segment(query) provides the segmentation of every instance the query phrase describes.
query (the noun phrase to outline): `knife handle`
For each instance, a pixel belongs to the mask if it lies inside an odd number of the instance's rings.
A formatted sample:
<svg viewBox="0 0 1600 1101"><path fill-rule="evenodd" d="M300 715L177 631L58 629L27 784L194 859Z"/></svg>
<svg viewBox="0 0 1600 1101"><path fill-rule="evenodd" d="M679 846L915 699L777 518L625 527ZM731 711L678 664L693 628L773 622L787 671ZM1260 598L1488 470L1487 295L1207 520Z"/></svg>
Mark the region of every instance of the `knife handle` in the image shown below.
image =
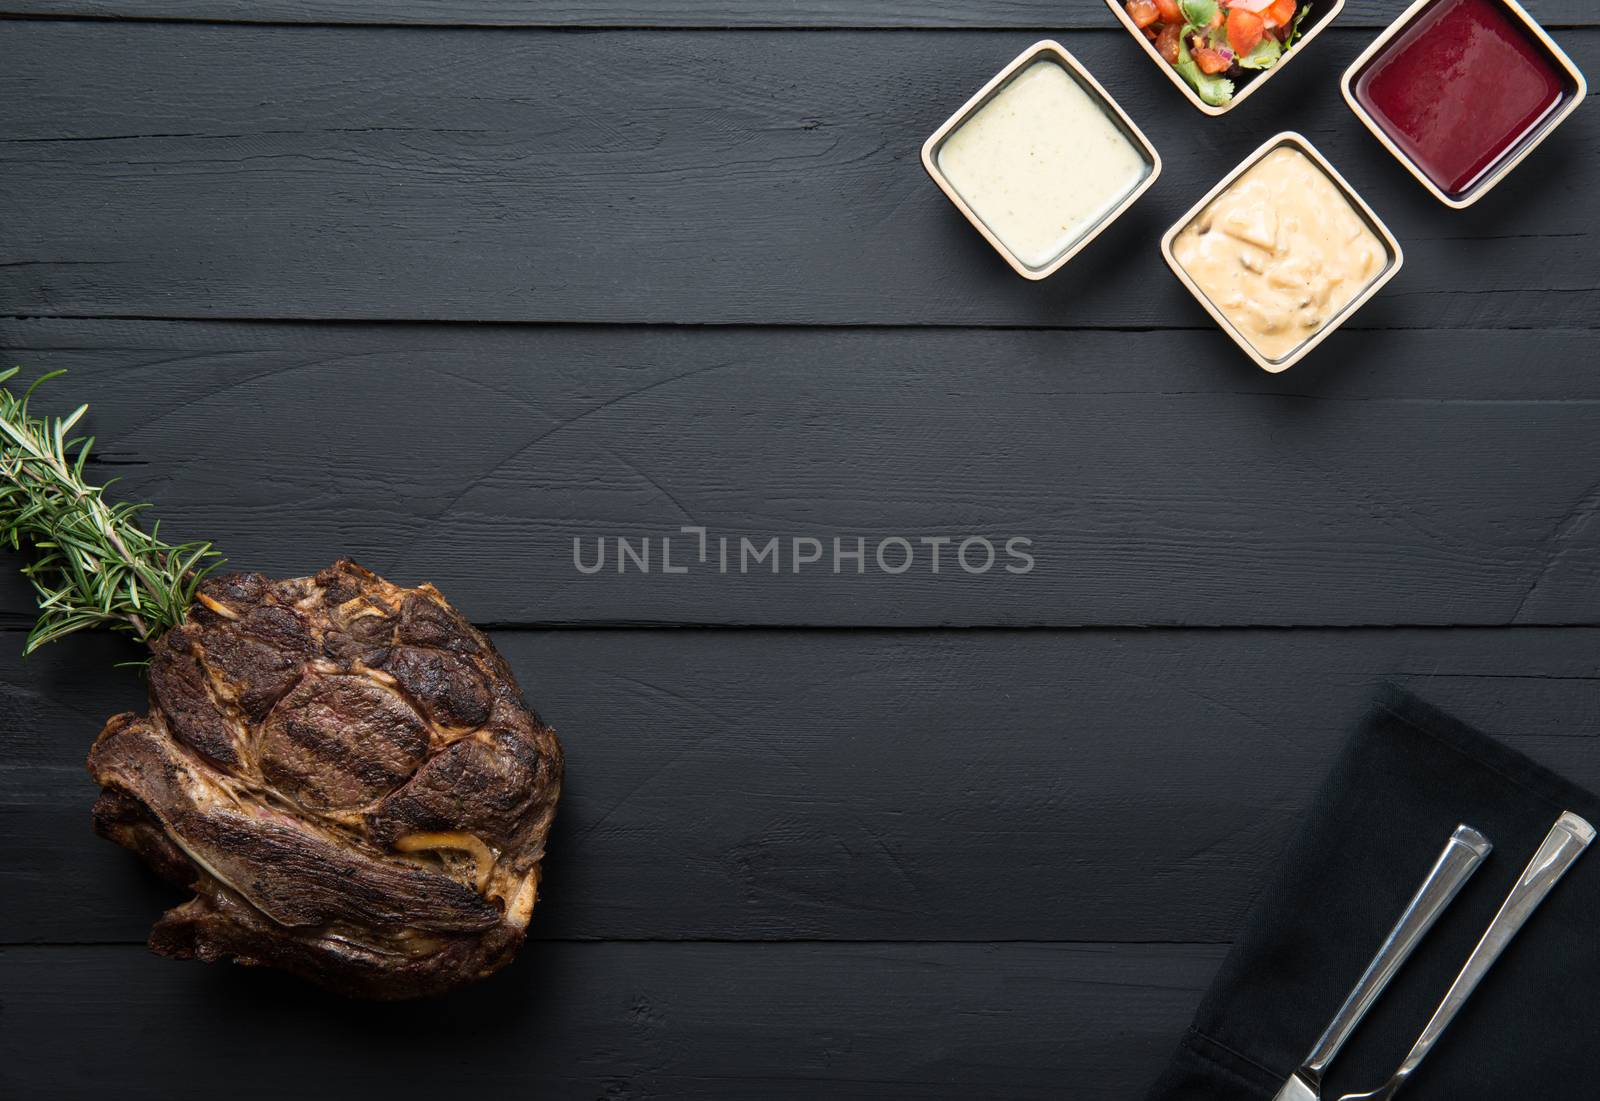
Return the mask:
<svg viewBox="0 0 1600 1101"><path fill-rule="evenodd" d="M1462 824L1454 832L1428 876L1367 969L1305 1061L1304 1070L1319 1079L1394 976L1493 848L1481 832Z"/></svg>
<svg viewBox="0 0 1600 1101"><path fill-rule="evenodd" d="M1508 896L1394 1078L1402 1082L1414 1072L1518 931L1595 836L1595 829L1584 818L1567 811L1558 820Z"/></svg>

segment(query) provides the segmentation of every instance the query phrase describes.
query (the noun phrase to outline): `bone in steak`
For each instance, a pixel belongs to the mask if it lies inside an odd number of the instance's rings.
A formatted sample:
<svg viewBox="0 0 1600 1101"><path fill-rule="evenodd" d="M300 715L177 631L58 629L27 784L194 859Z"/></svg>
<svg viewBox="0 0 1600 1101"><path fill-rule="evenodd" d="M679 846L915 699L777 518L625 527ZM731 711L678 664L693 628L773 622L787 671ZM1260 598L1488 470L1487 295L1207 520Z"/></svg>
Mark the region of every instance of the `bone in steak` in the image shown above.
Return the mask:
<svg viewBox="0 0 1600 1101"><path fill-rule="evenodd" d="M430 586L402 589L347 561L310 577L276 582L252 573L207 578L185 620L151 645L148 716L121 714L110 719L91 751L88 769L104 790L93 811L97 832L138 852L164 876L194 891L195 898L167 912L153 928L150 946L162 955L275 966L352 996L398 998L436 993L488 974L509 962L526 933L563 772L557 737L525 704L504 659Z"/></svg>

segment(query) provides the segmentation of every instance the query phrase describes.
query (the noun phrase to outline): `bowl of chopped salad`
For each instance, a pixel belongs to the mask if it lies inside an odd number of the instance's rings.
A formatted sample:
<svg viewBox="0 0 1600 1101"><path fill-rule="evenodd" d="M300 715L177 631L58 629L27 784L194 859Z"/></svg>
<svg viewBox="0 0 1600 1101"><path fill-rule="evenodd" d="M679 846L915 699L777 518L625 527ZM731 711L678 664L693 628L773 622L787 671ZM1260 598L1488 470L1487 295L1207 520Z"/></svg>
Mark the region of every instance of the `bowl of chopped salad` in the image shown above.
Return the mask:
<svg viewBox="0 0 1600 1101"><path fill-rule="evenodd" d="M1298 54L1342 10L1345 0L1106 0L1110 8L1151 57L1199 110L1208 115L1222 115L1245 99Z"/></svg>

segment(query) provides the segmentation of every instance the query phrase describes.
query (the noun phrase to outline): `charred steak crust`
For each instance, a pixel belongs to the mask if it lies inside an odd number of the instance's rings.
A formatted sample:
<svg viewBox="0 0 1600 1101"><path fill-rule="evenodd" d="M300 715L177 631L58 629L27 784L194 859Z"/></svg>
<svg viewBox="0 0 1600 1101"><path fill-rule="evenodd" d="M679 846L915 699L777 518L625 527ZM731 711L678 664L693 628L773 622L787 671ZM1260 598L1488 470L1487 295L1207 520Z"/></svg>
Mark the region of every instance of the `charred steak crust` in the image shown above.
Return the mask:
<svg viewBox="0 0 1600 1101"><path fill-rule="evenodd" d="M93 811L96 832L137 852L165 878L193 890L196 897L166 913L151 932L150 947L163 955L276 966L348 995L388 999L432 995L488 974L509 962L523 939L536 897L540 862L562 781L562 753L554 733L527 707L504 659L430 586L400 589L350 561L342 561L310 578L274 581L253 573L208 578L185 622L152 645L148 715L120 714L106 722L87 764L103 791Z"/></svg>

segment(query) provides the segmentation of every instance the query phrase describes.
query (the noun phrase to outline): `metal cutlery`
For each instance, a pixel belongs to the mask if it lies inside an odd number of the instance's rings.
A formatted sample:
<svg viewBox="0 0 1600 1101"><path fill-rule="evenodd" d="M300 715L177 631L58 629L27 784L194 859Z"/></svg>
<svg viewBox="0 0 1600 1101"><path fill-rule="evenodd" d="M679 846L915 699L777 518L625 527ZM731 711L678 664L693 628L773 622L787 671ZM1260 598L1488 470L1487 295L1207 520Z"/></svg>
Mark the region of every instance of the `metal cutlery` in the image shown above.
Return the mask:
<svg viewBox="0 0 1600 1101"><path fill-rule="evenodd" d="M1560 817L1506 899L1430 1021L1394 1075L1381 1088L1365 1093L1348 1093L1339 1101L1389 1101L1413 1074L1517 932L1594 838L1596 829L1578 815L1567 811Z"/></svg>
<svg viewBox="0 0 1600 1101"><path fill-rule="evenodd" d="M1300 1068L1290 1075L1273 1101L1319 1101L1322 1078L1330 1064L1393 977L1491 850L1492 844L1474 828L1459 825L1420 888L1370 964Z"/></svg>

